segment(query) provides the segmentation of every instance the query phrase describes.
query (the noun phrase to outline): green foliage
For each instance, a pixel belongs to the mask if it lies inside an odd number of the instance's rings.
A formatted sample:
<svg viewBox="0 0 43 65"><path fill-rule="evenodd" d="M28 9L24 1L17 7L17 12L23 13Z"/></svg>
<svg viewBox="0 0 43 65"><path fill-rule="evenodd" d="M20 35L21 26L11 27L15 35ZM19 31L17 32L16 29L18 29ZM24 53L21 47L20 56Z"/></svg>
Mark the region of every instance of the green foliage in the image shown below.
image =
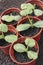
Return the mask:
<svg viewBox="0 0 43 65"><path fill-rule="evenodd" d="M43 11L39 9L35 9L34 12L34 13L36 16L40 16L43 15Z"/></svg>
<svg viewBox="0 0 43 65"><path fill-rule="evenodd" d="M43 11L39 9L35 9L36 5L34 3L34 5L30 3L25 3L21 4L21 9L22 9L20 13L20 15L25 16L33 13L37 16L39 16L43 15Z"/></svg>
<svg viewBox="0 0 43 65"><path fill-rule="evenodd" d="M35 45L35 40L31 39L32 38L28 38L25 40L25 44L29 46L30 47L34 47Z"/></svg>
<svg viewBox="0 0 43 65"><path fill-rule="evenodd" d="M0 32L7 32L8 30L8 28L6 24L1 23L0 26Z"/></svg>
<svg viewBox="0 0 43 65"><path fill-rule="evenodd" d="M38 21L33 25L38 28L43 28L43 20L39 20L41 21Z"/></svg>
<svg viewBox="0 0 43 65"><path fill-rule="evenodd" d="M25 52L26 48L23 44L19 43L18 43L16 44L15 44L13 48L15 48L13 49L20 53Z"/></svg>
<svg viewBox="0 0 43 65"><path fill-rule="evenodd" d="M35 40L31 38L28 38L25 40L25 44L27 45L27 49L25 46L26 45L24 45L20 43L14 44L13 49L14 47L14 50L20 53L26 52L29 59L37 59L38 57L38 53L33 51L29 50L29 47L34 47L35 45Z"/></svg>
<svg viewBox="0 0 43 65"><path fill-rule="evenodd" d="M15 15L10 14L12 15L4 15L2 16L2 20L8 22L12 22L13 20L18 21L20 20L21 16L19 15L13 16Z"/></svg>
<svg viewBox="0 0 43 65"><path fill-rule="evenodd" d="M27 52L28 58L30 59L34 59L34 60L38 58L38 56L37 52L31 51L31 50Z"/></svg>
<svg viewBox="0 0 43 65"><path fill-rule="evenodd" d="M16 35L12 34L13 35L9 35L5 36L5 40L10 43L14 43L18 38Z"/></svg>
<svg viewBox="0 0 43 65"><path fill-rule="evenodd" d="M28 24L22 24L18 25L16 29L19 31L23 31L28 29L29 27L30 29L30 25Z"/></svg>

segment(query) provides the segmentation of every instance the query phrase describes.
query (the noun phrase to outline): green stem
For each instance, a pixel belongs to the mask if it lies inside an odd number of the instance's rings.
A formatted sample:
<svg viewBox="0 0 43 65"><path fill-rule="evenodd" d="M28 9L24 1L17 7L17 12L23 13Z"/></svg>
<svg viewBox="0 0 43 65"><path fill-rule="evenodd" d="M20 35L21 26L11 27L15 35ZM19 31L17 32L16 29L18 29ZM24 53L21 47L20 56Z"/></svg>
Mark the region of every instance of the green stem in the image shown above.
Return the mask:
<svg viewBox="0 0 43 65"><path fill-rule="evenodd" d="M31 27L33 27L33 21L32 23L33 20L28 17L30 16L27 16L30 23Z"/></svg>

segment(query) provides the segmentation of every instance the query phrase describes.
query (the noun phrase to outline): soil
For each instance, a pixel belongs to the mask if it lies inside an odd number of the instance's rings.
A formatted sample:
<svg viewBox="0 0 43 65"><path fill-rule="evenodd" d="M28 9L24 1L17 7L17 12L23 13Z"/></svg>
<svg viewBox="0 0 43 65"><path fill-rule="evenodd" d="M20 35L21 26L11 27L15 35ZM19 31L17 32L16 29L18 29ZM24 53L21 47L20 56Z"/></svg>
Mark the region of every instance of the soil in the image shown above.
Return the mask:
<svg viewBox="0 0 43 65"><path fill-rule="evenodd" d="M0 46L6 46L10 44L11 43L9 43L3 39L0 39L0 43L1 41ZM6 36L7 35L13 34L13 33L8 31L9 32L3 34Z"/></svg>
<svg viewBox="0 0 43 65"><path fill-rule="evenodd" d="M13 25L17 23L18 22L14 20L10 22L7 22L2 20L3 23L8 25L13 24ZM15 15L13 16L18 15L20 14L18 12L11 12L5 15L10 15L12 13L12 15Z"/></svg>
<svg viewBox="0 0 43 65"><path fill-rule="evenodd" d="M40 30L40 28L32 27L34 28L30 27L29 29L22 31L19 33L23 36L33 36L37 34ZM29 23L28 19L27 21L25 21L21 24L29 24ZM33 20L33 23L37 22Z"/></svg>
<svg viewBox="0 0 43 65"><path fill-rule="evenodd" d="M21 7L19 5L27 0L1 0L0 7L0 14L6 9L12 7ZM1 49L0 52L0 65L19 65L15 63L11 60L9 56L3 53ZM36 65L43 65L43 33L42 31L41 37L39 43L40 50L38 59L37 60Z"/></svg>

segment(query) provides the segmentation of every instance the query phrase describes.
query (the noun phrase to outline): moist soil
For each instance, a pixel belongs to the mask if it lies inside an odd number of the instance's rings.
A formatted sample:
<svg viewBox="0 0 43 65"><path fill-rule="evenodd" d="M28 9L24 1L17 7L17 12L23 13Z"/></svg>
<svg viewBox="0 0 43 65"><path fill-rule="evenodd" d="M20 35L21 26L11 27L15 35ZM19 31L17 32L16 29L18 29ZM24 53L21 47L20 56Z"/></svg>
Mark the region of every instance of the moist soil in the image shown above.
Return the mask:
<svg viewBox="0 0 43 65"><path fill-rule="evenodd" d="M14 51L14 56L17 61L22 63L23 62L29 62L33 59L29 59L26 52L22 53L17 53L19 52ZM32 48L28 48L28 50L33 50L31 51L37 52L37 51L34 47ZM25 43L22 44L25 45L26 49L27 47L25 44Z"/></svg>
<svg viewBox="0 0 43 65"><path fill-rule="evenodd" d="M8 25L13 24L11 25L17 24L17 21L14 20L10 22L7 22L2 20L3 23ZM7 14L5 15L10 15L12 13L12 15L17 16L15 15L19 15L19 13L17 12L12 12Z"/></svg>
<svg viewBox="0 0 43 65"><path fill-rule="evenodd" d="M5 10L8 8L13 7L19 7L20 9L20 4L25 2L27 0L1 0L0 7L0 14ZM10 57L2 52L2 50L0 50L0 65L19 65L15 63L10 59ZM39 46L40 50L38 59L37 60L36 65L43 65L43 33L42 31L41 36L39 43Z"/></svg>
<svg viewBox="0 0 43 65"><path fill-rule="evenodd" d="M3 39L0 39L0 43L1 41L0 46L6 46L10 44L11 43L9 43ZM3 34L6 36L7 35L13 34L13 33L8 31L9 32Z"/></svg>
<svg viewBox="0 0 43 65"><path fill-rule="evenodd" d="M40 28L32 27L29 28L29 29L22 31L19 33L23 36L33 36L37 34L40 30ZM28 19L27 21L25 21L21 24L29 24L29 23ZM33 20L33 23L37 22Z"/></svg>

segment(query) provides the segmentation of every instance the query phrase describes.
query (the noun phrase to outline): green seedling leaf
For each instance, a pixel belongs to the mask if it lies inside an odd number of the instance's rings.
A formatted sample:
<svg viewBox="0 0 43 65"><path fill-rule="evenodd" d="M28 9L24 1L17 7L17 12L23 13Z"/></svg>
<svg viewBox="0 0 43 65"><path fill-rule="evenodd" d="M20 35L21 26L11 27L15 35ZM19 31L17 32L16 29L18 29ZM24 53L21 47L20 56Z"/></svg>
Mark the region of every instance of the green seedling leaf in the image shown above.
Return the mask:
<svg viewBox="0 0 43 65"><path fill-rule="evenodd" d="M27 5L28 4L25 3L21 4L21 9L27 9Z"/></svg>
<svg viewBox="0 0 43 65"><path fill-rule="evenodd" d="M12 15L4 15L4 17L3 15L1 19L4 21L8 22L12 22L14 20L14 16Z"/></svg>
<svg viewBox="0 0 43 65"><path fill-rule="evenodd" d="M23 44L19 43L18 43L13 46L14 50L20 53L25 52L26 48Z"/></svg>
<svg viewBox="0 0 43 65"><path fill-rule="evenodd" d="M36 9L35 8L34 13L36 16L41 16L43 13L43 11L38 9Z"/></svg>
<svg viewBox="0 0 43 65"><path fill-rule="evenodd" d="M4 34L0 35L0 39L4 39L4 35L2 35Z"/></svg>
<svg viewBox="0 0 43 65"><path fill-rule="evenodd" d="M28 9L29 10L34 9L34 5L33 5L30 3L24 3L22 4L21 5L21 9Z"/></svg>
<svg viewBox="0 0 43 65"><path fill-rule="evenodd" d="M14 15L14 20L17 21L18 21L22 18L21 17L20 15L16 15L15 17Z"/></svg>
<svg viewBox="0 0 43 65"><path fill-rule="evenodd" d="M25 9L27 10L22 10L20 13L20 15L25 16L29 14L32 14L33 10L32 12L32 9Z"/></svg>
<svg viewBox="0 0 43 65"><path fill-rule="evenodd" d="M34 60L38 58L38 53L33 51L28 51L27 54L29 59L34 59Z"/></svg>
<svg viewBox="0 0 43 65"><path fill-rule="evenodd" d="M5 36L5 40L10 43L15 43L13 42L17 41L18 37L16 35L12 34L13 35L9 35Z"/></svg>
<svg viewBox="0 0 43 65"><path fill-rule="evenodd" d="M23 31L28 29L29 27L30 29L30 25L28 24L22 24L18 25L16 29L19 31Z"/></svg>
<svg viewBox="0 0 43 65"><path fill-rule="evenodd" d="M41 21L37 21L34 25L34 26L39 28L43 28L43 20L39 20Z"/></svg>
<svg viewBox="0 0 43 65"><path fill-rule="evenodd" d="M36 7L30 3L27 3L27 8L32 9L34 9Z"/></svg>
<svg viewBox="0 0 43 65"><path fill-rule="evenodd" d="M7 32L8 30L8 28L6 24L1 23L0 26L0 32Z"/></svg>
<svg viewBox="0 0 43 65"><path fill-rule="evenodd" d="M2 16L2 20L8 22L12 22L13 20L17 21L20 20L21 16L19 15L13 16L15 15L10 14L12 15L6 15Z"/></svg>
<svg viewBox="0 0 43 65"><path fill-rule="evenodd" d="M35 45L35 40L30 38L28 38L25 40L25 44L30 47L34 47Z"/></svg>

